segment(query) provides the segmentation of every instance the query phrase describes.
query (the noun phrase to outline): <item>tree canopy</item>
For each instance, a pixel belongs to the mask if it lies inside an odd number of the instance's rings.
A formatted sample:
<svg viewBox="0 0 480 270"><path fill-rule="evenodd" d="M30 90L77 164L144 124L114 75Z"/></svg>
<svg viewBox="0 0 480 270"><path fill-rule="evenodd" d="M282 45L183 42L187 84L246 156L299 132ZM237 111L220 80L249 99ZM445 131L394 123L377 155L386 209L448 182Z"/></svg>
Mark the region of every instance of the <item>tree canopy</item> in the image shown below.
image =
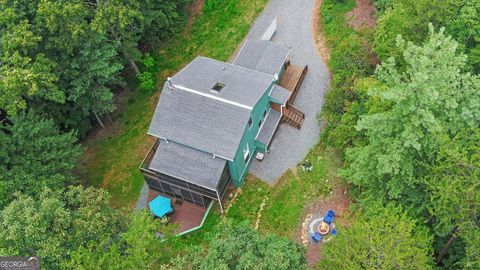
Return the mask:
<svg viewBox="0 0 480 270"><path fill-rule="evenodd" d="M166 265L162 265L162 269L200 269L204 270L217 269L242 269L247 270L252 269L299 269L297 270L306 269L305 249L300 245L285 238L274 235L262 235L245 222L234 224L228 220L218 224L215 228L208 245L208 250L192 250L188 253L171 260L170 264Z"/></svg>
<svg viewBox="0 0 480 270"><path fill-rule="evenodd" d="M398 34L411 41L416 42L421 42L428 37L428 23L432 23L437 27L445 27L447 34L451 35L461 44L461 48L466 54L470 56L469 63L474 69L476 73L480 72L480 62L478 58L478 53L480 49L480 22L478 19L480 12L480 1L476 0L400 0L378 0L376 3L384 13L378 20L378 25L375 32L375 40L374 47L375 51L382 60L385 60L392 56L398 57L401 53L396 46L396 38Z"/></svg>
<svg viewBox="0 0 480 270"><path fill-rule="evenodd" d="M480 265L480 239L478 235L480 228L478 220L480 213L480 170L480 128L463 130L452 139L444 139L438 155L434 162L428 168L428 173L424 178L427 188L429 211L433 218L433 224L434 232L441 238L450 237L450 241L444 246L437 258L437 262L441 263L449 248L459 237L465 244L465 256L456 264L463 269L478 269Z"/></svg>
<svg viewBox="0 0 480 270"><path fill-rule="evenodd" d="M39 194L38 199L17 193L17 198L0 212L0 254L5 255L29 256L36 255L41 258L42 267L49 269L58 269L70 256L73 250L86 245L97 245L100 241L108 237L112 238L121 231L125 221L117 210L113 209L108 203L109 197L105 191L79 187L73 187L63 194L61 190L53 191L47 188Z"/></svg>
<svg viewBox="0 0 480 270"><path fill-rule="evenodd" d="M303 248L297 244L283 238L271 235L263 236L256 231L247 224L242 223L236 226L228 224L221 228L214 238L209 244L208 253L198 269L280 269L304 269L306 265Z"/></svg>
<svg viewBox="0 0 480 270"><path fill-rule="evenodd" d="M89 129L92 115L98 116L112 112L115 108L112 89L125 83L119 73L127 62L138 72L138 68L135 62L140 60L141 53L139 49L140 44L151 46L172 35L183 23L184 6L188 1L184 0L152 1L119 1L115 0L99 1L65 1L42 0L24 1L2 0L0 6L1 17L0 22L0 107L11 116L30 108L38 114L47 115L65 130L77 129L81 136Z"/></svg>
<svg viewBox="0 0 480 270"><path fill-rule="evenodd" d="M107 237L98 242L91 242L85 246L81 246L71 253L71 259L66 264L67 268L74 269L155 269L157 259L161 256L163 246L162 239L157 237L160 223L154 220L151 214L145 210L131 215L126 229L114 238Z"/></svg>
<svg viewBox="0 0 480 270"><path fill-rule="evenodd" d="M53 121L40 118L31 114L21 114L11 119L14 124L8 125L2 130L0 128L0 209L12 200L15 192L21 192L27 195L35 196L42 192L45 186L55 190L63 188L64 184L73 180L73 170L81 153L81 147L76 142L76 134L72 132L60 134Z"/></svg>
<svg viewBox="0 0 480 270"><path fill-rule="evenodd" d="M334 238L323 246L322 251L322 259L319 263L320 269L342 269L346 270L369 269L417 269L419 270L432 269L432 261L431 237L425 227L418 226L415 220L410 219L401 209L390 204L385 207L381 205L356 213L355 220L351 226L347 228L340 228L338 237Z"/></svg>
<svg viewBox="0 0 480 270"><path fill-rule="evenodd" d="M357 123L356 128L364 131L368 143L347 150L347 166L343 173L353 184L364 188L365 196L369 198L393 199L416 205L420 210L425 197L418 184L417 178L425 174L425 168L421 164L433 161L440 146L437 136L452 137L464 128L478 126L480 117L480 78L463 71L466 64L466 57L456 52L457 43L441 31L435 32L431 25L429 38L420 46L399 38L398 45L402 52L405 65L399 68L395 59L391 58L377 68L376 77L384 85L379 89L371 89L369 93L392 104L384 111L363 116Z"/></svg>

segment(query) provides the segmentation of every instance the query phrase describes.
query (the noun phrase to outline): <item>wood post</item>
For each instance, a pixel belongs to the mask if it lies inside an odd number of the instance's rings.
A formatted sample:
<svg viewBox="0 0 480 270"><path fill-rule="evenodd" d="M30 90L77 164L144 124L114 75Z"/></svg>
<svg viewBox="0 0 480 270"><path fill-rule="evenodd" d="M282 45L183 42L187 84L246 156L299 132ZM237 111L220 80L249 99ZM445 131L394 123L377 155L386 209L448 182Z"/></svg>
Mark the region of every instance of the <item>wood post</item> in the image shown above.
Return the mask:
<svg viewBox="0 0 480 270"><path fill-rule="evenodd" d="M105 126L101 120L100 119L97 113L95 112L93 112L94 115L97 121L104 130Z"/></svg>

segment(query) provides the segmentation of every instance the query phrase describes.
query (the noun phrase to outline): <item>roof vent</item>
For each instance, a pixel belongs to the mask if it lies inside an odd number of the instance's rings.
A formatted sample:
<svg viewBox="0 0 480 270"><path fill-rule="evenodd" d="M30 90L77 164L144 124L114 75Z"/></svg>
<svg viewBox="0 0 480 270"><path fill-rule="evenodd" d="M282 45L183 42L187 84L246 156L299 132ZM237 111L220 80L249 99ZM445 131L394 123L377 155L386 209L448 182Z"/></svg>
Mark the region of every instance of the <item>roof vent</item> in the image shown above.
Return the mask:
<svg viewBox="0 0 480 270"><path fill-rule="evenodd" d="M168 88L171 93L174 89L175 89L173 83L171 81L171 77L169 77L167 78Z"/></svg>
<svg viewBox="0 0 480 270"><path fill-rule="evenodd" d="M216 93L220 93L220 92L225 86L225 84L223 83L218 82L212 87L211 91Z"/></svg>

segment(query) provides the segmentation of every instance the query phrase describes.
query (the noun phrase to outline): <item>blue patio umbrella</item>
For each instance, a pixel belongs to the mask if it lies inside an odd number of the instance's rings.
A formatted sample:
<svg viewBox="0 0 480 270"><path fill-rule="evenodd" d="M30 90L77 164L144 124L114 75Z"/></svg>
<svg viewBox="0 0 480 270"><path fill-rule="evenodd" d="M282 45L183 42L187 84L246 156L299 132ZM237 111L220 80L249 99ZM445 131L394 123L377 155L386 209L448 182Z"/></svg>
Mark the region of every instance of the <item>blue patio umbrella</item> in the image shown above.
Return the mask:
<svg viewBox="0 0 480 270"><path fill-rule="evenodd" d="M150 201L149 205L150 209L153 213L154 214L159 217L162 217L167 214L173 212L173 210L171 206L171 199L158 195L154 200Z"/></svg>

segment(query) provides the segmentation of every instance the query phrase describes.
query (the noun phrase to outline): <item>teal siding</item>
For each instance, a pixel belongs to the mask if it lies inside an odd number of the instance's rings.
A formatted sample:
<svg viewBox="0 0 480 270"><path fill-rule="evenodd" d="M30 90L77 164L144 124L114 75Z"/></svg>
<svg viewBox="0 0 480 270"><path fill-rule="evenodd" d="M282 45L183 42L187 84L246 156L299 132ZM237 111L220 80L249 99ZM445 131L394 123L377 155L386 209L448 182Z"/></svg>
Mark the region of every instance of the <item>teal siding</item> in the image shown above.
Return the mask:
<svg viewBox="0 0 480 270"><path fill-rule="evenodd" d="M266 151L266 145L258 141L255 141L257 151L263 153L267 152Z"/></svg>
<svg viewBox="0 0 480 270"><path fill-rule="evenodd" d="M239 187L243 182L244 178L248 171L248 168L254 158L255 152L259 151L261 152L265 152L265 146L255 141L255 139L259 131L259 122L264 120L263 117L263 112L269 109L270 105L270 100L269 95L270 91L273 86L273 81L270 86L265 92L261 99L257 103L251 112L252 124L250 129L247 124L245 128L242 138L233 161L229 161L228 164L233 180L234 186ZM247 162L245 162L244 157L244 150L248 143L249 149L249 158Z"/></svg>

